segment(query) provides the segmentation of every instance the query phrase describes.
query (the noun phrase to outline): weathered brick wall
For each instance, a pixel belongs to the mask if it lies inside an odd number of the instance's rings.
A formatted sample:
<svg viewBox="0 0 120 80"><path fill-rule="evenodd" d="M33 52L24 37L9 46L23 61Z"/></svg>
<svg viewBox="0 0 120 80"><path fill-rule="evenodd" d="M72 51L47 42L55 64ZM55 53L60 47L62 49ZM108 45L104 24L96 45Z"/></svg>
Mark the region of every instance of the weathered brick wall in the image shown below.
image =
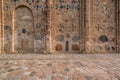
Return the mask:
<svg viewBox="0 0 120 80"><path fill-rule="evenodd" d="M13 52L81 52L85 51L89 53L94 52L116 52L116 42L120 39L119 35L115 33L120 31L118 27L120 26L116 26L115 17L115 0L91 0L93 1L87 0L32 0L4 0L4 50L6 53ZM120 23L120 20L117 22ZM118 29L116 32L117 27Z"/></svg>
<svg viewBox="0 0 120 80"><path fill-rule="evenodd" d="M12 42L12 8L11 10L13 3L11 6L11 1L10 0L8 1L9 0L4 0L4 15L3 13L4 19L4 51L7 52L11 52Z"/></svg>
<svg viewBox="0 0 120 80"><path fill-rule="evenodd" d="M51 16L55 19L52 21L53 25L52 27L55 29L53 29L54 33L51 34L53 34L52 38L53 44L54 42L53 46L53 50L59 52L79 52L80 34L79 36L80 28L80 21L79 23L80 19L80 4L79 0L71 1L73 0L67 0L69 1L63 0L64 1L60 0L62 1L58 0L54 0L56 1L53 1L53 14L51 14L55 16Z"/></svg>
<svg viewBox="0 0 120 80"><path fill-rule="evenodd" d="M5 16L4 21L5 21L4 26L5 31L4 38L4 42L5 52L13 52L11 51L20 52L24 51L27 52L42 52L47 50L46 46L47 44L45 43L49 43L48 40L49 40L47 34L47 23L46 21L47 17L46 4L46 0L41 1L37 0L32 0L34 1L28 0L4 0L4 18Z"/></svg>
<svg viewBox="0 0 120 80"><path fill-rule="evenodd" d="M93 0L95 1L91 1L90 6L90 18L89 16L90 23L89 30L90 28L89 32L90 30L89 36L90 34L90 41L91 47L90 45L91 51L92 52L116 52L116 35L115 31L116 33L115 17L115 0Z"/></svg>

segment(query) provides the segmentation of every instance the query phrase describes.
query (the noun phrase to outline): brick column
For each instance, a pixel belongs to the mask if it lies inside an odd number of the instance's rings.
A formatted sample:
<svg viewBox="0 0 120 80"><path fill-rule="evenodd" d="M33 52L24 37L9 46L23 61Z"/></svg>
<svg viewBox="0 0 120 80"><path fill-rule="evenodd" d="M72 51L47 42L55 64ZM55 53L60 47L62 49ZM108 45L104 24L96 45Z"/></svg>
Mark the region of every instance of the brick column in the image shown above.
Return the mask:
<svg viewBox="0 0 120 80"><path fill-rule="evenodd" d="M118 41L119 47L118 48L118 52L120 52L120 0L117 0L117 24L118 30L117 28L118 32L117 35L118 33Z"/></svg>
<svg viewBox="0 0 120 80"><path fill-rule="evenodd" d="M116 11L115 9L116 21L116 42L117 48L117 52L120 52L120 40L119 42L120 38L120 14L119 16L120 12L120 8L119 4L120 6L120 1L118 0L116 0L115 3L115 7Z"/></svg>
<svg viewBox="0 0 120 80"><path fill-rule="evenodd" d="M1 53L1 27L2 19L1 21L2 13L1 15L2 5L0 0L0 55Z"/></svg>
<svg viewBox="0 0 120 80"><path fill-rule="evenodd" d="M92 9L92 2L94 1L90 0L92 1L89 0L86 0L86 6L85 4L86 7L85 20L86 18L85 22L86 26L85 24L86 28L86 43L85 41L86 47L85 45L86 48L85 49L86 53L91 53L92 51L92 37L93 33L92 28L92 18L91 20L92 16L92 12L93 14Z"/></svg>
<svg viewBox="0 0 120 80"><path fill-rule="evenodd" d="M52 53L52 34L51 27L51 23L52 17L51 19L52 14L51 16L52 12L51 14L52 10L52 7L51 7L53 4L52 0L50 0L49 3L50 12L49 15L49 33L50 31L49 36L49 42L50 40L49 47L49 52Z"/></svg>
<svg viewBox="0 0 120 80"><path fill-rule="evenodd" d="M86 52L85 48L86 50L86 43L85 45L86 41L86 24L85 26L86 22L85 24L86 17L85 13L86 15L86 0L79 0L80 9L79 14L79 34L81 41L79 45L80 51L80 53L82 53ZM81 44L82 42L82 46Z"/></svg>
<svg viewBox="0 0 120 80"><path fill-rule="evenodd" d="M55 19L56 14L55 16L55 14L56 10L55 12L55 7L54 7L56 3L56 0L50 0L50 13L49 20L49 24L50 38L50 45L49 43L50 47L50 53L55 53L54 46L53 42L54 44L53 39L55 32L54 30L55 26L55 21L54 23Z"/></svg>
<svg viewBox="0 0 120 80"><path fill-rule="evenodd" d="M2 11L1 24L1 53L4 53L4 0L1 0L1 11L2 9L1 13Z"/></svg>

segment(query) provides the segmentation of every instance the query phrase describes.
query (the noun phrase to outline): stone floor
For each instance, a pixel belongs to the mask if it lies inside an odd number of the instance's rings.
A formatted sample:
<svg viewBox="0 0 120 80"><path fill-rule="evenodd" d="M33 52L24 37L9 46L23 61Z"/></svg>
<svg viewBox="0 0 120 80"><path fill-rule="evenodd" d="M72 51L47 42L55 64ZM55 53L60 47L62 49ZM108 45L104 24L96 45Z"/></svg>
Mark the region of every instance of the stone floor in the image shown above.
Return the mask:
<svg viewBox="0 0 120 80"><path fill-rule="evenodd" d="M114 54L43 54L45 55L41 54L6 54L0 55L0 80L120 80L120 54L112 53Z"/></svg>

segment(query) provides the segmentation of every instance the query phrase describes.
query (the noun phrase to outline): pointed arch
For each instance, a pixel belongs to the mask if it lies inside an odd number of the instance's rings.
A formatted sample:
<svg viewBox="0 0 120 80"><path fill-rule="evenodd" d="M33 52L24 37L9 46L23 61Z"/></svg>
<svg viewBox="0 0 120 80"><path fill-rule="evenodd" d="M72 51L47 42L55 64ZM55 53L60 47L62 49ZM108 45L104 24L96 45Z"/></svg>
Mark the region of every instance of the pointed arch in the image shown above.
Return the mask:
<svg viewBox="0 0 120 80"><path fill-rule="evenodd" d="M23 52L28 50L29 51L34 51L34 46L33 35L30 35L33 33L34 29L34 22L33 13L31 9L27 6L23 5L18 5L20 6L17 6L13 12L12 19L12 52L20 52L20 50ZM29 35L26 34L30 33L29 34ZM31 27L33 28L30 28ZM26 45L28 46L25 46Z"/></svg>

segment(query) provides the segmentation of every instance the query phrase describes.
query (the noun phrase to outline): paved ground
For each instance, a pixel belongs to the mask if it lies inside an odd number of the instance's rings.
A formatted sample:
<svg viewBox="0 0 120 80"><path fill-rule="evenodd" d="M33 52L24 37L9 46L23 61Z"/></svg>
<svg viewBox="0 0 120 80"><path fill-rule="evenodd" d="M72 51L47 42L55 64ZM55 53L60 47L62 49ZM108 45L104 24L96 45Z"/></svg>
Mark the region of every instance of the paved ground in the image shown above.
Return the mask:
<svg viewBox="0 0 120 80"><path fill-rule="evenodd" d="M22 55L15 54L9 55L11 54L5 54L0 56L0 80L120 80L120 54L116 54L114 53L112 54L51 54L53 55L49 54L44 55L40 54L20 54Z"/></svg>

